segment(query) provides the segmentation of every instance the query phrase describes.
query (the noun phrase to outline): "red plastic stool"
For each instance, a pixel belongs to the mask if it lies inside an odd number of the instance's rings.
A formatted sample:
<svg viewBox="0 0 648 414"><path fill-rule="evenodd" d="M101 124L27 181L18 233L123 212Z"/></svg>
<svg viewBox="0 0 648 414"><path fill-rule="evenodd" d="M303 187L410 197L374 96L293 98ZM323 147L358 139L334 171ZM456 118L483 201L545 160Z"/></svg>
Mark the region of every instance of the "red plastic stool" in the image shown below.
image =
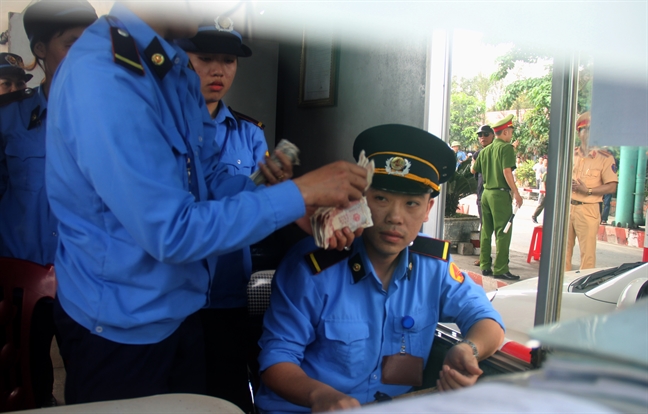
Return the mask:
<svg viewBox="0 0 648 414"><path fill-rule="evenodd" d="M534 231L532 237L529 250L527 259L527 263L531 262L532 256L534 260L539 261L541 253L542 243L542 225L534 226Z"/></svg>

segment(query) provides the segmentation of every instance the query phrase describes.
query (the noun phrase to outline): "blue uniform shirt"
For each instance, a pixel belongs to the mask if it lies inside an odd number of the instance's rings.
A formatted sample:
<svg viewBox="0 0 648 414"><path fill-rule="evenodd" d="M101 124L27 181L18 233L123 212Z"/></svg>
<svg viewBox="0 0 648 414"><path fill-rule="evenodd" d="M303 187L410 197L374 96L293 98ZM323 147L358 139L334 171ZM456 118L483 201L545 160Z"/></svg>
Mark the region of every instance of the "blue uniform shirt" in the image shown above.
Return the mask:
<svg viewBox="0 0 648 414"><path fill-rule="evenodd" d="M199 78L188 66L188 57L182 50L161 38L145 23L121 4L116 3L111 11L112 18L102 17L86 30L59 67L52 86L48 119L46 179L50 204L59 221L59 243L55 262L58 282L57 295L64 309L75 321L95 333L115 342L131 344L156 343L170 335L186 317L206 305L211 279L218 256L247 246L305 214L303 198L293 182L257 189L248 177L228 175L218 163L219 148L214 139L216 132L200 91ZM140 60L143 71L116 63L112 53L111 24L119 28L113 34L135 40L138 55L127 59L137 65ZM194 176L198 184L191 194L187 160L189 147L193 150Z"/></svg>
<svg viewBox="0 0 648 414"><path fill-rule="evenodd" d="M35 89L33 95L23 100L12 103L0 109L0 256L13 257L32 261L41 264L54 263L57 243L57 221L50 209L45 188L45 122L47 101L40 87Z"/></svg>
<svg viewBox="0 0 648 414"><path fill-rule="evenodd" d="M263 131L260 127L250 122L235 117L221 99L219 103L219 109L214 120L216 127L216 141L221 149L219 162L227 167L229 174L248 176L258 169L258 163L263 161L268 148ZM252 266L250 248L246 247L242 249L220 256L218 260L209 304L209 308L226 308L245 307L247 303L247 284L250 278Z"/></svg>
<svg viewBox="0 0 648 414"><path fill-rule="evenodd" d="M461 275L453 262L436 259L405 250L401 254L388 289L384 291L366 254L363 238L355 239L350 257L314 275L306 263L305 256L316 249L311 237L299 243L285 258L275 274L270 305L264 317L264 331L259 342L261 349L259 360L261 371L281 362L290 362L301 366L307 375L357 399L361 403L372 401L377 390L393 397L407 392L411 387L381 384L381 367L382 357L399 353L403 334L405 338L406 352L424 359L426 363L434 338L436 325L439 321L456 323L465 334L475 322L485 318L493 319L503 326L503 322L488 300L482 288L464 276L462 283L451 276L451 269ZM295 405L284 400L262 384L255 400L263 412L311 412L308 408ZM361 264L360 272L365 276L355 282L349 261ZM402 319L406 316L413 317L414 325L409 329L403 328Z"/></svg>

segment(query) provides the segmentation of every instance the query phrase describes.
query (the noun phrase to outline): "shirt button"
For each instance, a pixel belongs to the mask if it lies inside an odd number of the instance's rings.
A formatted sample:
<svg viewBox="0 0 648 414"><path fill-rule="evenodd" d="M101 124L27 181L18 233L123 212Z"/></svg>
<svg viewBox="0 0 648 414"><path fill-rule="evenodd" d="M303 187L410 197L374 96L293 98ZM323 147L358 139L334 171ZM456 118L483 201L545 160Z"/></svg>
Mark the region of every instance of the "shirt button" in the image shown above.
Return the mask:
<svg viewBox="0 0 648 414"><path fill-rule="evenodd" d="M180 62L180 58L178 57L177 57L174 59L174 63L177 64L181 63Z"/></svg>
<svg viewBox="0 0 648 414"><path fill-rule="evenodd" d="M200 136L198 138L199 142L202 142L203 138L204 137Z"/></svg>
<svg viewBox="0 0 648 414"><path fill-rule="evenodd" d="M375 374L373 374L372 377L374 380L377 380L377 375Z"/></svg>
<svg viewBox="0 0 648 414"><path fill-rule="evenodd" d="M237 160L237 164L241 164L241 160Z"/></svg>
<svg viewBox="0 0 648 414"><path fill-rule="evenodd" d="M52 235L56 237L57 236L57 232L53 232Z"/></svg>
<svg viewBox="0 0 648 414"><path fill-rule="evenodd" d="M103 332L103 328L101 326L97 326L95 329L95 330L97 333L101 333Z"/></svg>

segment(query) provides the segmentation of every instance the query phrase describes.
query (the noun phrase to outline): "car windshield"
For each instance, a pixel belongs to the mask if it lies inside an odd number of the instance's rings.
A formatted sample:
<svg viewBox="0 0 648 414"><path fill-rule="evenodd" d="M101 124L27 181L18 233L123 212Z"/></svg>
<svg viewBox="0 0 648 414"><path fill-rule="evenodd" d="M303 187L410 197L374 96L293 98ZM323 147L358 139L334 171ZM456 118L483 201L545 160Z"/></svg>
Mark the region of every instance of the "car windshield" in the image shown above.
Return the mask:
<svg viewBox="0 0 648 414"><path fill-rule="evenodd" d="M593 273L576 280L570 284L571 292L584 293L608 281L609 280L627 272L645 263L642 262L637 262L635 263L628 263L612 268Z"/></svg>

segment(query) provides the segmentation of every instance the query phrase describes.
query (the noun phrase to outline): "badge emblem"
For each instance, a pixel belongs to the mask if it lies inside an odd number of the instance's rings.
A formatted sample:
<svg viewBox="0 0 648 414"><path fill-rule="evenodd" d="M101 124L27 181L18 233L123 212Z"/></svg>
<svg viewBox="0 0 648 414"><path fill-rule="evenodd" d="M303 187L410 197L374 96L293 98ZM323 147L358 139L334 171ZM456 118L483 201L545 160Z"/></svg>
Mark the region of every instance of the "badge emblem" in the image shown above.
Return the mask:
<svg viewBox="0 0 648 414"><path fill-rule="evenodd" d="M386 160L386 165L385 169L388 175L393 175L404 176L408 174L411 168L411 162L405 158L399 157L392 157Z"/></svg>
<svg viewBox="0 0 648 414"><path fill-rule="evenodd" d="M464 279L464 275L461 272L458 266L453 262L452 262L449 267L449 271L451 278L458 282L459 283L463 283Z"/></svg>
<svg viewBox="0 0 648 414"><path fill-rule="evenodd" d="M9 55L6 55L5 58L6 61L12 66L23 68L22 62L19 63L17 59L13 56Z"/></svg>
<svg viewBox="0 0 648 414"><path fill-rule="evenodd" d="M232 32L233 30L233 20L228 17L223 16L219 16L214 20L215 24L215 28L219 31Z"/></svg>

